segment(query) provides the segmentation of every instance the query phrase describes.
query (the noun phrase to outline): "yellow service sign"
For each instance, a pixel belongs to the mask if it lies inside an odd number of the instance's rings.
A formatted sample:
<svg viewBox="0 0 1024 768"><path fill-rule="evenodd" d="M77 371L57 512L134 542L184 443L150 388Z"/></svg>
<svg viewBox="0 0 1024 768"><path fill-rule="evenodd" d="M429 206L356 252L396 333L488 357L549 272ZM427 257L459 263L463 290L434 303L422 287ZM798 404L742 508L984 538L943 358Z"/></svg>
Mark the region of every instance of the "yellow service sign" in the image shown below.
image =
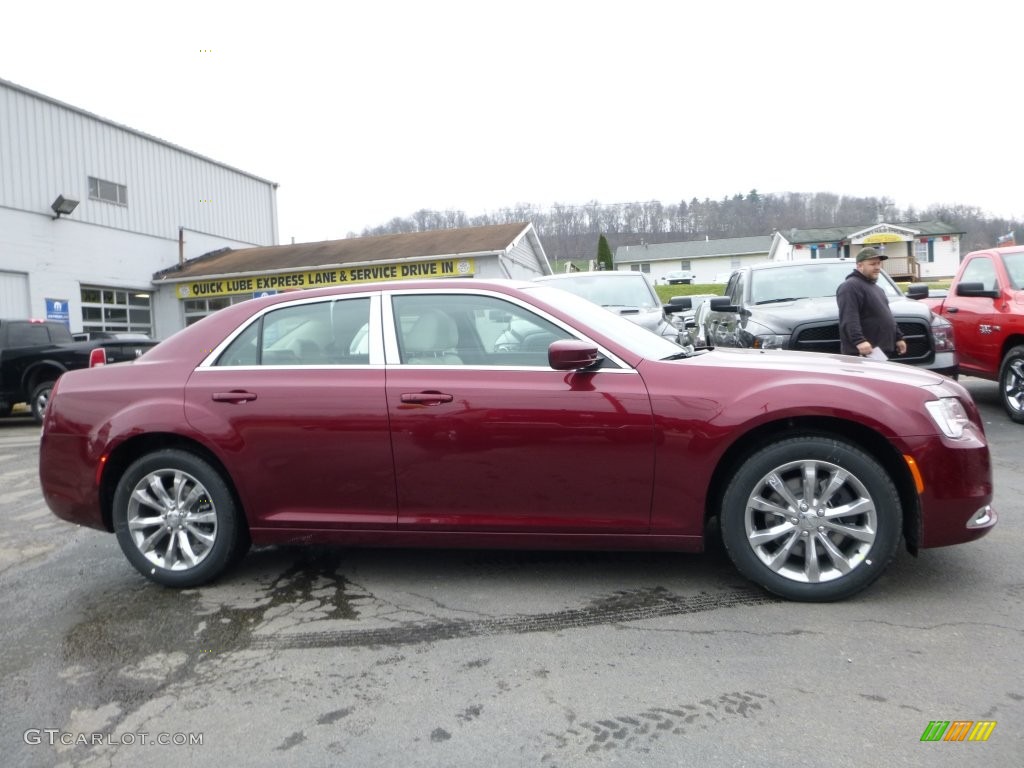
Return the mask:
<svg viewBox="0 0 1024 768"><path fill-rule="evenodd" d="M887 243L902 242L906 239L896 234L890 233L879 233L877 234L869 235L863 239L863 244Z"/></svg>
<svg viewBox="0 0 1024 768"><path fill-rule="evenodd" d="M475 274L475 263L472 258L386 264L252 276L180 283L176 287L176 294L179 299L189 299L213 297L251 293L255 294L325 287L337 285L422 278L465 277Z"/></svg>

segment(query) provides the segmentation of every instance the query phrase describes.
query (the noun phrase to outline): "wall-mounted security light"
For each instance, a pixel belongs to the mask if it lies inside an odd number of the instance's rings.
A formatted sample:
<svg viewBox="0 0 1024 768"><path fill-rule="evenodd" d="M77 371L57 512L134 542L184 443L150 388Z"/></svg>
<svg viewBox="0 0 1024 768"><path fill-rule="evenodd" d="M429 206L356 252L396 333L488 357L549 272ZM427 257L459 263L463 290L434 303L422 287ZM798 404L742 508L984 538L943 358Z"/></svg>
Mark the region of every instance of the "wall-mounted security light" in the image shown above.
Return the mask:
<svg viewBox="0 0 1024 768"><path fill-rule="evenodd" d="M72 213L80 202L77 200L66 198L62 195L59 195L51 205L51 208L56 214L51 218L56 219L62 215L68 215Z"/></svg>

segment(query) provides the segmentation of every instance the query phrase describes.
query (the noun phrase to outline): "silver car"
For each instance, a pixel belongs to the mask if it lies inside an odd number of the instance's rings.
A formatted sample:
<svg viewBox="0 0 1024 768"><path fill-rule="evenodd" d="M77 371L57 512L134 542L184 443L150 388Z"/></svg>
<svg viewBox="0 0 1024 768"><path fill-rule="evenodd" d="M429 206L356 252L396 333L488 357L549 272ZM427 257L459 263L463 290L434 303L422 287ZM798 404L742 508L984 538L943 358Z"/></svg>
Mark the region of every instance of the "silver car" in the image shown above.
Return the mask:
<svg viewBox="0 0 1024 768"><path fill-rule="evenodd" d="M572 272L534 278L533 282L543 282L570 292L608 309L657 334L679 343L682 326L682 319L668 313L651 284L643 273L620 271L598 271L594 272Z"/></svg>

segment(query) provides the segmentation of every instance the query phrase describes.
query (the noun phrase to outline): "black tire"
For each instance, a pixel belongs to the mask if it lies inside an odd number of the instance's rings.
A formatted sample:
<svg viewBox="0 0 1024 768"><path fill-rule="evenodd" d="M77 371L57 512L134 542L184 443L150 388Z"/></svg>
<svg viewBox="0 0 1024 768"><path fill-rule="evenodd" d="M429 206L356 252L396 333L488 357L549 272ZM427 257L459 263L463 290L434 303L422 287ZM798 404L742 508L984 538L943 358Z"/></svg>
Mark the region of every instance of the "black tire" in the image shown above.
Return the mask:
<svg viewBox="0 0 1024 768"><path fill-rule="evenodd" d="M1004 357L1000 367L999 382L1000 398L1007 413L1011 420L1017 423L1024 423L1024 345L1019 345L1010 349Z"/></svg>
<svg viewBox="0 0 1024 768"><path fill-rule="evenodd" d="M130 465L120 480L114 494L113 523L118 541L126 557L139 572L158 584L178 588L195 587L212 581L243 556L247 548L248 536L229 487L218 471L198 456L183 450L167 449L145 455Z"/></svg>
<svg viewBox="0 0 1024 768"><path fill-rule="evenodd" d="M748 456L725 491L720 515L723 541L732 561L743 575L776 595L795 601L824 602L845 599L866 588L880 576L895 554L902 530L902 510L896 487L880 463L853 444L824 436L806 435L778 441Z"/></svg>
<svg viewBox="0 0 1024 768"><path fill-rule="evenodd" d="M54 385L54 381L47 381L39 384L34 388L30 397L29 404L31 411L33 417L37 423L41 424L45 415L45 409Z"/></svg>

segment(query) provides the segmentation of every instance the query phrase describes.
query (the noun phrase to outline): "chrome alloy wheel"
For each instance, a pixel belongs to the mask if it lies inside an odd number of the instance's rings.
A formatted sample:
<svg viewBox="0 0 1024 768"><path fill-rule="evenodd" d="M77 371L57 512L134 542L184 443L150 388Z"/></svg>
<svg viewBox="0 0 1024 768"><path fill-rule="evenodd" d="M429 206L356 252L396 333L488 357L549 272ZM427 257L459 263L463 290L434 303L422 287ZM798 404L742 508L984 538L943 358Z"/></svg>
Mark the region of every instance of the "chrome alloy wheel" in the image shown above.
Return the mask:
<svg viewBox="0 0 1024 768"><path fill-rule="evenodd" d="M1009 360L1003 373L1001 384L1003 391L1003 397L1009 412L1019 414L1024 413L1024 357Z"/></svg>
<svg viewBox="0 0 1024 768"><path fill-rule="evenodd" d="M864 562L874 543L878 532L878 518L875 504L863 483L847 470L833 463L817 460L803 460L782 464L762 477L747 500L744 518L745 533L752 551L766 566L781 577L797 582L816 583L832 581L850 573Z"/></svg>
<svg viewBox="0 0 1024 768"><path fill-rule="evenodd" d="M182 571L194 568L208 556L216 540L218 528L216 508L207 489L192 475L177 469L159 469L144 475L132 490L127 511L127 523L132 542L141 554L152 564L167 570Z"/></svg>

